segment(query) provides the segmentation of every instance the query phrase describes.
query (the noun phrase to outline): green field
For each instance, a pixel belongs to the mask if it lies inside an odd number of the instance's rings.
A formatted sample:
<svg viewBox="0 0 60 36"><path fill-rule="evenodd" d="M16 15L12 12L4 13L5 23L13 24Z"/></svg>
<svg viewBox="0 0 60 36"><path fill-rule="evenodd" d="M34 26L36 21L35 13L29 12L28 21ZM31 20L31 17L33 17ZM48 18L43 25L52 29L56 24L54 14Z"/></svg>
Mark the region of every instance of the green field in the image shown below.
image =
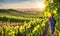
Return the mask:
<svg viewBox="0 0 60 36"><path fill-rule="evenodd" d="M43 12L37 11L25 11L25 12L12 9L5 9L7 10L3 9L0 9L0 15L3 15L3 13L6 17L7 15L11 16L22 17L32 18L35 17L35 18L42 17L43 16ZM41 16L40 17L40 15L41 15Z"/></svg>

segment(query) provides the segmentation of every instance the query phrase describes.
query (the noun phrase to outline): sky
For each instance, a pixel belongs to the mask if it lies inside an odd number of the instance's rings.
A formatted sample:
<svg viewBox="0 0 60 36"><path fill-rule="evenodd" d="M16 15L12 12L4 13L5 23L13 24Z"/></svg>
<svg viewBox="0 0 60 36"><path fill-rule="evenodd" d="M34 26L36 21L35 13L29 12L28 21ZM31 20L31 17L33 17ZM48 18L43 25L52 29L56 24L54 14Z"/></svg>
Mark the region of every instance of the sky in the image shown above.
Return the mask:
<svg viewBox="0 0 60 36"><path fill-rule="evenodd" d="M40 4L43 4L44 2L44 0L0 0L0 10L2 8L7 9L11 9L9 8L15 9L19 8L23 9L28 8L38 8L39 3Z"/></svg>

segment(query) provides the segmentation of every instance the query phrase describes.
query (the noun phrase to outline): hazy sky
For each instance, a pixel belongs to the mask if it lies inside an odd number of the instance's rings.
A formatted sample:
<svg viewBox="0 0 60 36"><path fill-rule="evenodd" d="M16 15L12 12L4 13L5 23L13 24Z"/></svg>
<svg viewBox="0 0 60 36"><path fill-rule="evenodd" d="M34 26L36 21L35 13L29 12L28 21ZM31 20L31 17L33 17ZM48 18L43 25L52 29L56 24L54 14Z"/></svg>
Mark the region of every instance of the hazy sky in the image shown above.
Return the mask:
<svg viewBox="0 0 60 36"><path fill-rule="evenodd" d="M15 8L13 9L18 8L37 8L38 5L44 2L44 0L0 0L0 8Z"/></svg>

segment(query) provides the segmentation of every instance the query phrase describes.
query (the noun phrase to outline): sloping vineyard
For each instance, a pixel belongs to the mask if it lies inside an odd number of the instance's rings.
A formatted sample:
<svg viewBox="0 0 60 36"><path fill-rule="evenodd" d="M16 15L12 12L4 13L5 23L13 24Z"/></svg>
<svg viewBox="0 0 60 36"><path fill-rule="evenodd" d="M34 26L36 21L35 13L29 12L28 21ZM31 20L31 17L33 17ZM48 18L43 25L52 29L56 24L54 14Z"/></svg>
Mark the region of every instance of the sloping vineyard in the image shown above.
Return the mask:
<svg viewBox="0 0 60 36"><path fill-rule="evenodd" d="M46 25L48 25L48 19L47 18L45 19L38 18L40 19L36 18L38 19L30 19L30 21L29 22L25 21L24 21L23 25L13 26L8 25L10 26L7 25L0 25L0 36L41 36L43 32L45 29ZM58 36L60 32L56 30L58 32ZM15 19L14 23L16 21ZM6 21L2 22L4 23ZM7 19L3 19L5 20ZM47 29L46 31L48 31ZM12 22L13 22L13 21L12 20ZM21 22L21 21L20 20L20 22ZM19 24L19 23L18 22L18 24ZM58 23L57 22L57 24L58 24ZM57 26L57 28L58 28L58 27ZM46 33L46 32L45 31L45 33ZM47 33L47 35L48 35L48 34Z"/></svg>
<svg viewBox="0 0 60 36"><path fill-rule="evenodd" d="M24 22L24 25L18 26L0 26L1 31L0 32L1 34L0 35L3 36L1 35L8 36L18 36L16 35L25 36L40 36L41 34L41 30L42 32L45 26L45 20L44 22L45 19L37 19L35 20L32 21L32 20L29 22L28 23ZM46 20L46 21L47 21L48 20Z"/></svg>

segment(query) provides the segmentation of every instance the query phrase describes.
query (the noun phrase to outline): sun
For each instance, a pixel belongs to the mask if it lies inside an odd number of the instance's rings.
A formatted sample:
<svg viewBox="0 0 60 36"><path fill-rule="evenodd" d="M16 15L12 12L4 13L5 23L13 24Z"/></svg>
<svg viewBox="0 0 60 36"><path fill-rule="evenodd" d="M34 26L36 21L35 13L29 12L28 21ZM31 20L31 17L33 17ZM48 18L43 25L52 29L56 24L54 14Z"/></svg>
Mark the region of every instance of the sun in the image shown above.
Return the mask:
<svg viewBox="0 0 60 36"><path fill-rule="evenodd" d="M41 4L38 4L38 8L43 9L45 8L45 5L43 3L39 3Z"/></svg>

